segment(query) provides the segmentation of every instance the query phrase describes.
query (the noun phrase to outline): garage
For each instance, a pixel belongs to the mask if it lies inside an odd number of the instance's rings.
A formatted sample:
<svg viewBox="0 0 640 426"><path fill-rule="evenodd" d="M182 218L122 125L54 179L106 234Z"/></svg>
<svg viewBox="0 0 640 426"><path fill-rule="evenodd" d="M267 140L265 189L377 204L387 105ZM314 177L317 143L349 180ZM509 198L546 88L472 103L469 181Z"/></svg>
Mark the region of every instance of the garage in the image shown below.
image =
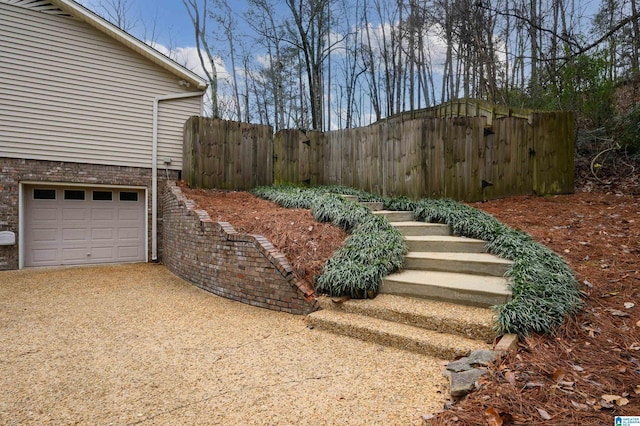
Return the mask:
<svg viewBox="0 0 640 426"><path fill-rule="evenodd" d="M102 187L51 186L45 185L25 185L23 189L24 205L24 266L46 266L115 263L146 261L146 238L145 189Z"/></svg>

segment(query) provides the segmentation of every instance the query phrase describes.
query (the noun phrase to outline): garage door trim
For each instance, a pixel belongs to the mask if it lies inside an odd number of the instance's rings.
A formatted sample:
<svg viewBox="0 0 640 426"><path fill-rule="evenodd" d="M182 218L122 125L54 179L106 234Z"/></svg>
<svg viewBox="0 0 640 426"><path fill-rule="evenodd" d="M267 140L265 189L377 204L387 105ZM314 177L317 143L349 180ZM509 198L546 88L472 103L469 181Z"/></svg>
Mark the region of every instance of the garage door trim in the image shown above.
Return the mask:
<svg viewBox="0 0 640 426"><path fill-rule="evenodd" d="M53 182L45 181L21 181L18 187L18 208L19 236L18 241L19 269L23 269L25 261L25 215L26 201L29 191L25 191L25 187L41 186L42 187L54 187L57 189L61 187L67 188L78 187L94 189L131 190L143 191L144 203L144 250L145 262L148 262L149 224L148 187L139 185L114 185L86 183Z"/></svg>

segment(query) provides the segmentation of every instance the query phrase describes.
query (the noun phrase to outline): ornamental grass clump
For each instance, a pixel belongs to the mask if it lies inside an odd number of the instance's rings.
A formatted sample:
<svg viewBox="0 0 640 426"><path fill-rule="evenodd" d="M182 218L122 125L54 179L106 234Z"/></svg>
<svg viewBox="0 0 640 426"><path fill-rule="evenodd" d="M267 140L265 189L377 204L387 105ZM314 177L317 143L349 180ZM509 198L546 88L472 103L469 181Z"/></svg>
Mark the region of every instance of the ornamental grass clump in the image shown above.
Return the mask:
<svg viewBox="0 0 640 426"><path fill-rule="evenodd" d="M302 208L309 209L312 201L316 195L316 191L310 188L306 188L292 185L288 185L271 186L264 186L256 188L252 191L253 194L261 198L266 199L287 208Z"/></svg>
<svg viewBox="0 0 640 426"><path fill-rule="evenodd" d="M257 188L252 192L259 197L267 199L285 207L309 208L314 218L320 222L330 222L340 227L350 234L341 248L337 250L325 266L322 274L316 278L316 292L333 296L347 296L355 298L365 298L372 297L377 293L382 278L400 268L407 249L401 234L391 226L386 218L373 215L369 209L346 199L337 194L356 195L361 199L375 201L381 198L353 189L337 186L306 188L287 185L274 186Z"/></svg>
<svg viewBox="0 0 640 426"><path fill-rule="evenodd" d="M332 296L349 296L355 298L362 298L373 297L378 291L379 285L383 277L398 270L402 265L404 255L407 249L400 232L393 228L385 218L370 214L359 222L341 248L336 251L326 264L323 273L316 279L316 288L318 292Z"/></svg>
<svg viewBox="0 0 640 426"><path fill-rule="evenodd" d="M498 314L498 332L502 334L510 332L525 335L530 333L549 334L563 322L565 317L576 312L582 304L582 297L572 270L556 253L536 242L527 234L517 230L509 229L497 236L486 245L489 252L513 261L512 265L505 275L510 278L513 296L512 300L501 306L495 307Z"/></svg>
<svg viewBox="0 0 640 426"><path fill-rule="evenodd" d="M320 222L330 222L340 227L349 233L354 227L366 217L371 215L370 210L356 203L348 201L339 195L332 193L319 193L314 198L311 204L311 212L315 219Z"/></svg>

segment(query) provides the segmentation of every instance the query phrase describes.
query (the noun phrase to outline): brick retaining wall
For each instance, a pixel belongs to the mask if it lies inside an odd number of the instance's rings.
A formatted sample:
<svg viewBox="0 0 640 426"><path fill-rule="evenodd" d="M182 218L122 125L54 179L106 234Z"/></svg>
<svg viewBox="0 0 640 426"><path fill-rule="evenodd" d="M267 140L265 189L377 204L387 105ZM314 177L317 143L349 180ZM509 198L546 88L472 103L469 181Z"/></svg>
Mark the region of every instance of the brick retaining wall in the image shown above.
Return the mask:
<svg viewBox="0 0 640 426"><path fill-rule="evenodd" d="M297 314L306 314L316 309L314 291L303 281L296 277L286 258L265 237L238 233L228 222L214 222L205 211L197 209L195 203L187 198L174 182L169 182L165 190L163 220L164 232L163 262L170 271L201 288L223 297L263 308Z"/></svg>

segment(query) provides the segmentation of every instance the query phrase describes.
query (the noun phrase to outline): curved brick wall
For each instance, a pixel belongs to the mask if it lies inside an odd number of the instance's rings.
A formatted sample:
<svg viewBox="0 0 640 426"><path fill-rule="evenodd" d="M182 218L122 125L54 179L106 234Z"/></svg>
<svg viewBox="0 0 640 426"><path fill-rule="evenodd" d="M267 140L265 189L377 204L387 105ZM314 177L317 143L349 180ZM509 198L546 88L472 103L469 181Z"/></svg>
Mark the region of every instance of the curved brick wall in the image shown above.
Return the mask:
<svg viewBox="0 0 640 426"><path fill-rule="evenodd" d="M306 314L316 309L314 291L294 275L291 267L285 257L264 237L238 233L228 222L213 222L205 211L196 209L196 205L184 195L174 182L168 182L164 196L163 221L163 263L175 274L201 288L223 297L260 307L297 314Z"/></svg>

